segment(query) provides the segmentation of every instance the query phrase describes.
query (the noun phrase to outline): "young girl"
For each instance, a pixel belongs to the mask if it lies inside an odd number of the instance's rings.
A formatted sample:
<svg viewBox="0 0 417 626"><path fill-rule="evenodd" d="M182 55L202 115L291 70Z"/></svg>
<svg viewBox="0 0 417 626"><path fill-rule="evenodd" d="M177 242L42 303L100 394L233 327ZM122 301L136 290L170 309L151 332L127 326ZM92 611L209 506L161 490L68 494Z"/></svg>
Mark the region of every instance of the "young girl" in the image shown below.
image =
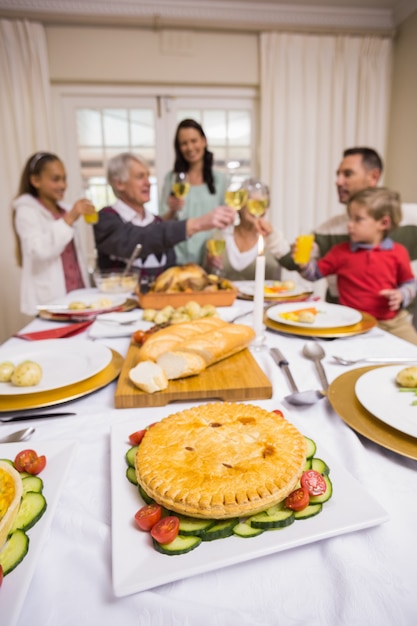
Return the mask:
<svg viewBox="0 0 417 626"><path fill-rule="evenodd" d="M201 125L191 119L185 119L178 125L174 141L175 155L174 170L165 176L160 205L160 213L164 220L178 219L179 213L182 219L197 218L224 204L224 197L227 186L227 178L225 174L213 168L213 153L208 150L206 136ZM205 250L205 242L210 236L210 232L200 232L191 239L176 245L175 249L178 265L191 262L202 264ZM175 197L172 193L172 184L175 173L186 172L190 188L185 198L181 199Z"/></svg>
<svg viewBox="0 0 417 626"><path fill-rule="evenodd" d="M88 199L78 200L70 210L61 204L67 184L64 166L56 155L45 152L38 152L29 158L22 173L18 196L13 203L13 221L17 242L17 260L22 269L21 292L21 312L32 316L37 313L36 306L62 296L68 292L88 285L85 267L79 262L79 248L74 226L80 215L95 213L94 207Z"/></svg>
<svg viewBox="0 0 417 626"><path fill-rule="evenodd" d="M409 320L405 309L416 296L416 282L412 272L409 255L405 247L394 242L389 236L389 232L398 226L401 220L401 207L399 194L384 188L369 188L352 195L347 206L349 241L336 245L320 260L310 260L308 264L299 266L301 275L307 280L314 281L330 274L336 275L339 294L339 300L341 304L363 311L375 317L381 328L417 345L417 333Z"/></svg>

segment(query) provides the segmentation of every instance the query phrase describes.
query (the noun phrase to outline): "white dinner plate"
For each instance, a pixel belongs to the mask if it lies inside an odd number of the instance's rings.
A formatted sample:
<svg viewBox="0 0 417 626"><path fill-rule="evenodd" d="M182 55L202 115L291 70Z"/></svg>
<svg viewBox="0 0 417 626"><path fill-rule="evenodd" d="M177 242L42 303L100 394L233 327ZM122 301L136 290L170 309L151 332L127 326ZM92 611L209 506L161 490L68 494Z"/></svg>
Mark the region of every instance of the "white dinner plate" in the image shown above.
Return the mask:
<svg viewBox="0 0 417 626"><path fill-rule="evenodd" d="M343 467L335 458L317 444L317 456L326 461L330 468L330 476L333 486L333 497L324 505L321 513L310 519L297 522L279 532L267 531L257 537L244 539L236 536L208 542L203 542L194 550L184 555L168 556L156 552L152 545L150 534L139 530L134 519L135 514L144 504L139 495L137 487L127 480L125 454L129 447L128 435L137 430L142 429L154 421L155 415L141 418L139 414L135 421L127 421L113 426L111 434L112 539L112 561L114 594L119 597L125 596L171 582L285 550L338 535L377 525L387 520L387 513Z"/></svg>
<svg viewBox="0 0 417 626"><path fill-rule="evenodd" d="M100 290L85 289L87 290L76 290L68 293L61 298L49 302L41 307L43 311L50 313L80 316L84 315L89 316L111 311L123 305L126 301L126 294L105 294L98 291ZM68 306L74 302L80 302L86 305L86 309L72 309Z"/></svg>
<svg viewBox="0 0 417 626"><path fill-rule="evenodd" d="M42 379L38 385L27 387L18 387L9 382L0 382L0 395L19 395L45 392L79 382L91 377L102 370L110 363L112 356L111 350L102 344L73 339L48 339L17 346L0 348L0 362L11 361L15 366L26 360L36 361L42 367Z"/></svg>
<svg viewBox="0 0 417 626"><path fill-rule="evenodd" d="M290 289L281 290L276 293L271 293L271 288L273 288L274 284L279 284L281 281L266 280L265 283L264 295L268 298L283 298L294 297L305 293L310 291L304 287L300 285L295 285L294 288ZM254 296L255 292L255 285L254 281L243 281L238 283L238 288L240 293L247 296Z"/></svg>
<svg viewBox="0 0 417 626"><path fill-rule="evenodd" d="M355 387L356 396L362 406L384 423L406 434L417 437L417 405L412 406L412 402L417 400L417 396L411 392L401 392L395 381L397 373L406 366L396 365L394 366L380 367L365 373L357 381Z"/></svg>
<svg viewBox="0 0 417 626"><path fill-rule="evenodd" d="M293 303L279 304L267 310L267 317L275 322L292 326L306 328L333 328L349 326L356 324L361 321L362 315L359 311L342 305L332 304L320 301L321 302L303 303ZM317 315L313 323L306 323L285 319L279 314L306 309L307 308L313 308L317 310Z"/></svg>
<svg viewBox="0 0 417 626"><path fill-rule="evenodd" d="M25 443L18 443L0 444L0 458L13 460L19 451L29 448L33 449L40 455L45 454L47 461L46 467L39 476L44 484L43 494L47 503L47 509L41 518L27 533L29 537L29 550L22 562L4 578L0 594L0 621L2 625L13 626L17 621L29 586L34 572L37 560L41 553L43 543L48 536L51 523L68 470L72 456L78 443L74 441L45 441Z"/></svg>

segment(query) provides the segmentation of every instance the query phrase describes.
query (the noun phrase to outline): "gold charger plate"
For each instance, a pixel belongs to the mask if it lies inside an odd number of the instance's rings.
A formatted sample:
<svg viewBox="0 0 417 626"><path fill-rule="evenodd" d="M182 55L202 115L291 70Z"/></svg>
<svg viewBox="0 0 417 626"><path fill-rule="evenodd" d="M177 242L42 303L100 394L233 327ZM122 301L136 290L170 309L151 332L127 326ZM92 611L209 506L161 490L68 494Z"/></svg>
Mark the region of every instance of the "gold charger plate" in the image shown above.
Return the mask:
<svg viewBox="0 0 417 626"><path fill-rule="evenodd" d="M275 304L279 304L298 301L302 302L310 298L312 291L305 291L305 292L298 294L294 296L288 296L283 295L279 296L274 296L264 295L264 301L270 302ZM237 298L243 300L252 301L254 300L254 296L242 293L243 292L238 291Z"/></svg>
<svg viewBox="0 0 417 626"><path fill-rule="evenodd" d="M1 405L0 412L4 412L24 410L51 406L73 400L93 392L105 386L117 378L120 373L124 359L118 352L111 350L112 354L112 358L109 364L101 371L87 379L70 385L48 391L31 394L3 396Z"/></svg>
<svg viewBox="0 0 417 626"><path fill-rule="evenodd" d="M66 322L83 322L92 321L97 317L98 313L91 313L91 315L85 313L81 315L74 311L74 313L54 313L42 308L38 313L38 317L49 321ZM139 307L138 301L132 298L128 298L121 306L116 309L112 308L108 311L113 313L118 312L127 312ZM105 311L100 312L104 313Z"/></svg>
<svg viewBox="0 0 417 626"><path fill-rule="evenodd" d="M362 320L356 324L342 327L326 328L313 328L293 326L276 322L265 315L264 322L267 328L274 331L292 335L307 337L330 338L337 338L362 334L367 332L377 325L377 320L372 316L366 313L362 313Z"/></svg>
<svg viewBox="0 0 417 626"><path fill-rule="evenodd" d="M393 428L378 419L361 405L355 394L355 384L364 373L382 366L369 366L351 370L341 375L330 384L327 394L329 401L333 408L347 425L363 436L387 449L413 459L417 460L417 439Z"/></svg>

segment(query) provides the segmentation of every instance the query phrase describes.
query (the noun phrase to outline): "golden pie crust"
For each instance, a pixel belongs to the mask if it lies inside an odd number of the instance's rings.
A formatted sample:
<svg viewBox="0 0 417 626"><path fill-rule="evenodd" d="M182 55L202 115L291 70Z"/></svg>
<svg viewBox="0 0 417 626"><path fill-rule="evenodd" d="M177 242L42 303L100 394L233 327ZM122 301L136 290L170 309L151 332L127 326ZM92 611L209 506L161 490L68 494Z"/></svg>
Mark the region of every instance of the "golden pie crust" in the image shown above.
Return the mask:
<svg viewBox="0 0 417 626"><path fill-rule="evenodd" d="M306 457L306 442L304 436L282 416L253 405L221 402L196 406L169 416L150 428L139 446L136 458L136 474L139 483L149 496L169 510L193 517L219 519L250 515L262 511L283 500L295 487L304 468Z"/></svg>

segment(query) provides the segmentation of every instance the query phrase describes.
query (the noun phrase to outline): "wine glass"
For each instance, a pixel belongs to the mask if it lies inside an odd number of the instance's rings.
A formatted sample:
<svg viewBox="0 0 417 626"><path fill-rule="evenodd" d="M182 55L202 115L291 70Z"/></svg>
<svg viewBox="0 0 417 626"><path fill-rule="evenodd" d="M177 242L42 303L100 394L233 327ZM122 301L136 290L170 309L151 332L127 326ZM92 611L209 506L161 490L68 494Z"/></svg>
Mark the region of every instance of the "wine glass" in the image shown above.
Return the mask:
<svg viewBox="0 0 417 626"><path fill-rule="evenodd" d="M187 173L183 172L177 172L174 176L172 186L172 192L176 198L180 199L184 199L187 195L189 191L190 185L188 181L188 177Z"/></svg>
<svg viewBox="0 0 417 626"><path fill-rule="evenodd" d="M220 263L220 260L226 247L226 243L221 232L216 233L206 241L207 261L210 266L210 272L214 274L219 277L221 276L221 270L217 263Z"/></svg>
<svg viewBox="0 0 417 626"><path fill-rule="evenodd" d="M232 179L229 183L225 193L225 198L224 200L226 205L238 211L246 204L248 197L248 192L246 188L240 185L241 183Z"/></svg>
<svg viewBox="0 0 417 626"><path fill-rule="evenodd" d="M246 206L249 213L257 218L262 217L269 206L270 198L268 186L256 179L249 179L245 184L248 194L248 198Z"/></svg>

